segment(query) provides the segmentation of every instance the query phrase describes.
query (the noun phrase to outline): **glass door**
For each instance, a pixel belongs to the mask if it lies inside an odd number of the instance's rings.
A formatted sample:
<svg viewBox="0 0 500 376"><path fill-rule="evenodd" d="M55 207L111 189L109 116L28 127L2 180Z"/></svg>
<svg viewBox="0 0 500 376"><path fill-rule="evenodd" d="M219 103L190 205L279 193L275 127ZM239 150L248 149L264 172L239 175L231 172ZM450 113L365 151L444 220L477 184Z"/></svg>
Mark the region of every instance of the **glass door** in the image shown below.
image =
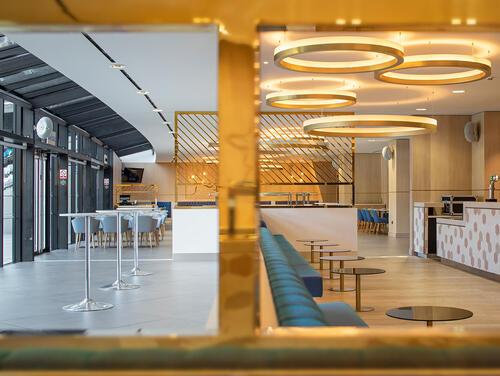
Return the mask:
<svg viewBox="0 0 500 376"><path fill-rule="evenodd" d="M13 256L14 252L14 242L15 206L14 182L15 174L15 162L16 152L14 148L2 146L3 156L3 229L2 227L3 235L3 265L5 265L13 262L14 258Z"/></svg>

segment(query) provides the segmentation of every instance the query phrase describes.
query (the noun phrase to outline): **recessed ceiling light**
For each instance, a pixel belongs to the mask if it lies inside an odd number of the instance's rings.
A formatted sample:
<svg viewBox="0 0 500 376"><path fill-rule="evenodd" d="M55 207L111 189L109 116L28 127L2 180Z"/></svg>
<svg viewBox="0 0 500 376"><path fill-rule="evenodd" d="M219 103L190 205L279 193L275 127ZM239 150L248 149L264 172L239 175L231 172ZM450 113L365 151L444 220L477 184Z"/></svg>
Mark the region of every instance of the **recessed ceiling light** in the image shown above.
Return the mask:
<svg viewBox="0 0 500 376"><path fill-rule="evenodd" d="M465 93L465 90L453 90L452 93L455 94L460 94Z"/></svg>
<svg viewBox="0 0 500 376"><path fill-rule="evenodd" d="M268 61L264 61L263 64L266 65L270 63Z"/></svg>
<svg viewBox="0 0 500 376"><path fill-rule="evenodd" d="M462 21L461 20L460 18L454 18L451 20L451 24L454 25L460 25Z"/></svg>
<svg viewBox="0 0 500 376"><path fill-rule="evenodd" d="M361 19L359 19L355 18L357 19L352 19L351 22L352 25L360 25L362 23Z"/></svg>
<svg viewBox="0 0 500 376"><path fill-rule="evenodd" d="M378 140L374 139L369 139L366 141L371 142L375 142Z"/></svg>
<svg viewBox="0 0 500 376"><path fill-rule="evenodd" d="M115 62L110 65L111 68L121 70L125 69L125 65L123 64L117 63Z"/></svg>
<svg viewBox="0 0 500 376"><path fill-rule="evenodd" d="M163 112L163 110L158 108L154 108L153 111L154 112L159 112L157 113L162 112Z"/></svg>
<svg viewBox="0 0 500 376"><path fill-rule="evenodd" d="M466 20L466 24L470 26L475 25L477 24L477 20L474 18L469 18Z"/></svg>
<svg viewBox="0 0 500 376"><path fill-rule="evenodd" d="M427 111L427 109L425 108L416 108L416 111Z"/></svg>
<svg viewBox="0 0 500 376"><path fill-rule="evenodd" d="M346 24L346 20L344 19L336 19L335 23L338 25L344 25Z"/></svg>
<svg viewBox="0 0 500 376"><path fill-rule="evenodd" d="M142 95L148 95L149 93L149 91L142 89L140 90L139 91L138 89L137 94Z"/></svg>

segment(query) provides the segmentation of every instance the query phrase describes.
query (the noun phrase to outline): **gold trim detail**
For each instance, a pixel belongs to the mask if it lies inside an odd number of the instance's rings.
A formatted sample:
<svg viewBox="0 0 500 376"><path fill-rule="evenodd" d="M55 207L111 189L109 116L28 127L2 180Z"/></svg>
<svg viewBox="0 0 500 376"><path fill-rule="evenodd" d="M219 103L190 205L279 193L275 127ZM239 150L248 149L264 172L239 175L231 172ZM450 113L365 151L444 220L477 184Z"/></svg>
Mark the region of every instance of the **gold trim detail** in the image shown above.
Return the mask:
<svg viewBox="0 0 500 376"><path fill-rule="evenodd" d="M386 137L411 136L432 133L437 130L437 120L432 118L416 116L386 115L343 115L341 116L333 116L311 119L309 119L303 122L303 128L306 133L318 136L341 137Z"/></svg>
<svg viewBox="0 0 500 376"><path fill-rule="evenodd" d="M270 93L266 95L266 104L275 107L293 109L300 108L307 109L330 108L336 108L349 106L355 104L357 100L356 93L348 91L330 90L301 90L299 91L287 91Z"/></svg>
<svg viewBox="0 0 500 376"><path fill-rule="evenodd" d="M430 54L426 55L417 55L405 57L404 62L398 66L375 73L375 79L388 83L408 85L442 85L466 83L484 79L491 75L491 62L487 59L474 57L469 55L449 54ZM426 68L429 67L438 67L463 68L468 70L460 72L437 74L410 74L396 72L402 70L416 68Z"/></svg>
<svg viewBox="0 0 500 376"><path fill-rule="evenodd" d="M341 36L333 37L323 37L303 39L285 43L277 47L274 51L274 60L275 64L290 70L305 72L326 73L356 73L371 72L390 68L403 63L404 51L404 47L399 44L388 40L366 37ZM295 57L303 54L317 52L324 52L326 51L332 52L339 51L351 51L376 53L382 55L372 59L360 60L347 62L333 61L317 61L302 59Z"/></svg>

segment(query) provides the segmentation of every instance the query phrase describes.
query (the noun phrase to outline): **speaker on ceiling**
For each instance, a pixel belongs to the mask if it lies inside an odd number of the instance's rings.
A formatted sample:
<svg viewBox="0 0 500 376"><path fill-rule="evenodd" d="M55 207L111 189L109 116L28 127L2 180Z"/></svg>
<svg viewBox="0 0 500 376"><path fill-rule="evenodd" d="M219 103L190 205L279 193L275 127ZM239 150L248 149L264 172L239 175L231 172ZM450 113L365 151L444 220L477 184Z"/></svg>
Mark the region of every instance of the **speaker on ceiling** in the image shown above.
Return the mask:
<svg viewBox="0 0 500 376"><path fill-rule="evenodd" d="M48 138L52 135L53 131L53 121L48 117L43 117L38 120L38 121L36 125L36 132L39 138L43 139L47 139Z"/></svg>
<svg viewBox="0 0 500 376"><path fill-rule="evenodd" d="M465 124L464 131L464 135L466 140L471 143L476 142L478 142L480 138L480 126L479 122L476 122L470 121Z"/></svg>

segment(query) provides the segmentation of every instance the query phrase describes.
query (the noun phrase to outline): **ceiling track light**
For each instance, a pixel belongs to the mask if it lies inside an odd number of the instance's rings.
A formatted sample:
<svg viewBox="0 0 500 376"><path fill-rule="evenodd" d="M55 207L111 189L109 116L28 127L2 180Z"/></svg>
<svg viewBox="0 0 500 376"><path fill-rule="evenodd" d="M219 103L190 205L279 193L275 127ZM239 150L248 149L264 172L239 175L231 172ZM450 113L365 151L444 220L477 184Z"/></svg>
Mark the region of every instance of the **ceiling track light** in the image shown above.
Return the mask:
<svg viewBox="0 0 500 376"><path fill-rule="evenodd" d="M137 94L142 95L148 95L150 92L146 90L142 89L140 90L139 91L138 89Z"/></svg>
<svg viewBox="0 0 500 376"><path fill-rule="evenodd" d="M294 41L282 44L274 50L274 60L275 64L290 70L306 72L327 73L356 73L371 72L392 67L402 63L404 55L404 47L397 43L388 40L366 37L340 36L336 37L324 37L304 39ZM370 59L346 62L334 61L320 61L301 59L297 57L303 54L318 52L335 52L337 51L346 51L369 52L379 54L381 56Z"/></svg>
<svg viewBox="0 0 500 376"><path fill-rule="evenodd" d="M376 72L374 77L378 80L389 83L407 85L442 85L466 83L476 81L487 78L491 75L491 61L487 59L474 57L469 55L447 54L431 54L427 55L417 55L405 57L404 62L396 67ZM398 72L400 71L415 68L426 68L429 67L443 67L468 69L464 71L452 73L436 74L408 74Z"/></svg>
<svg viewBox="0 0 500 376"><path fill-rule="evenodd" d="M114 62L109 66L113 69L121 70L125 69L125 65L123 64L118 63Z"/></svg>
<svg viewBox="0 0 500 376"><path fill-rule="evenodd" d="M303 128L305 133L321 136L336 137L365 137L374 138L387 137L410 136L432 133L437 130L437 120L432 118L417 116L389 115L339 115L319 118L309 119L303 122Z"/></svg>
<svg viewBox="0 0 500 376"><path fill-rule="evenodd" d="M266 104L273 107L293 109L301 108L306 109L331 108L336 108L354 105L357 100L355 92L328 90L302 90L300 91L287 91L271 93L266 95Z"/></svg>
<svg viewBox="0 0 500 376"><path fill-rule="evenodd" d="M162 111L164 110L157 108L153 108L153 110L151 111L158 113L164 112Z"/></svg>

